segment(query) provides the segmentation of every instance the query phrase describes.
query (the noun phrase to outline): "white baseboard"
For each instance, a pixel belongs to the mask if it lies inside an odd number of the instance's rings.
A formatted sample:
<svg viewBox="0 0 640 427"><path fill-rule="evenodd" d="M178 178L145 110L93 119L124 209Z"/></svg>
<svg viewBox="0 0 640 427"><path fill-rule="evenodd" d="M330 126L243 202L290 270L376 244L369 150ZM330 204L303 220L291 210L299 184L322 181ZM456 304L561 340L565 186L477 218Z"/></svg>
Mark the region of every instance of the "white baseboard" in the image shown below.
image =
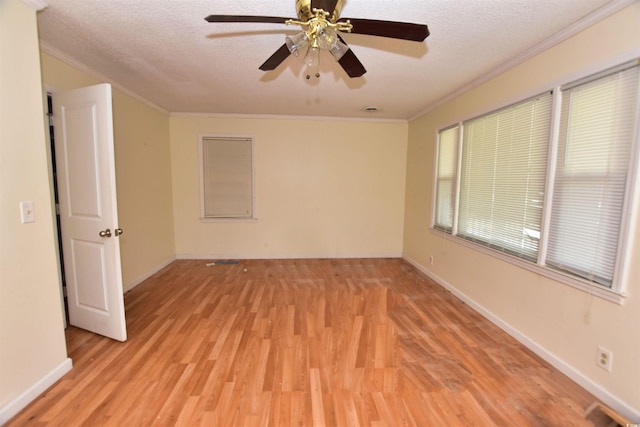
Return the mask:
<svg viewBox="0 0 640 427"><path fill-rule="evenodd" d="M176 255L176 259L181 260L223 260L227 259L244 260L262 260L278 260L285 259L289 260L300 259L355 259L378 258L402 258L402 253L395 253L377 254L332 254L310 255L293 255L289 254L281 255L271 255L267 256L259 255L250 255L244 254L240 255L226 254L180 254Z"/></svg>
<svg viewBox="0 0 640 427"><path fill-rule="evenodd" d="M582 373L549 351L533 340L516 329L463 293L425 267L406 255L402 258L449 291L477 312L497 326L575 382L595 396L603 403L622 415L631 420L640 420L640 411L630 406Z"/></svg>
<svg viewBox="0 0 640 427"><path fill-rule="evenodd" d="M34 384L6 405L0 408L0 426L5 424L10 419L16 415L63 376L72 369L72 361L70 358L66 358L63 362Z"/></svg>
<svg viewBox="0 0 640 427"><path fill-rule="evenodd" d="M125 293L131 290L141 283L167 266L177 258L175 257L171 257L158 265L151 270L138 277L132 281L127 283L124 287L124 291Z"/></svg>

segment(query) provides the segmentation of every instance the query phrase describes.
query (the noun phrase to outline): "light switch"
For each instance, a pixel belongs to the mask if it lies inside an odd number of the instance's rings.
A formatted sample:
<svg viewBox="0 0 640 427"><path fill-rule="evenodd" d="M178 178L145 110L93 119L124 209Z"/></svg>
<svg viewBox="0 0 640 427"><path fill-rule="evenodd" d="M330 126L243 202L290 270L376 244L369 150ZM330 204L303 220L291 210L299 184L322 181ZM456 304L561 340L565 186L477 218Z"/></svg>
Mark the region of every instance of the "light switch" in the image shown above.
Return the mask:
<svg viewBox="0 0 640 427"><path fill-rule="evenodd" d="M31 223L35 222L35 218L34 205L32 201L20 201L21 221L23 223Z"/></svg>

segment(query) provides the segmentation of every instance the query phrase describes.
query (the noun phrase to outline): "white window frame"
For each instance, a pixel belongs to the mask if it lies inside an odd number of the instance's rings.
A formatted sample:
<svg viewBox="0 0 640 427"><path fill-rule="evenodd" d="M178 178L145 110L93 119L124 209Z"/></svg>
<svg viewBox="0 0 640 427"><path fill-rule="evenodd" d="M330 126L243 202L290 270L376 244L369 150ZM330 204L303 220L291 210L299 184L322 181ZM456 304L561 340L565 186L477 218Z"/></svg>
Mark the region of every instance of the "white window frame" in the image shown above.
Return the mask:
<svg viewBox="0 0 640 427"><path fill-rule="evenodd" d="M500 143L514 149L513 151L523 154L518 151L519 147L503 135L515 129L525 130L521 122L533 123L528 121L532 115L539 117L547 117L549 127L541 127L544 133L524 135L528 143L524 148L538 147L543 148L548 147L548 140L551 123L553 98L551 92L546 92L467 120L459 124L461 137L459 150L458 191L456 195L457 206L456 227L456 235L462 236L465 222L459 215L464 211L462 205L463 193L474 200L473 192L463 191L464 175L474 166L467 166L466 170L462 167L468 162L473 165L475 156L469 161L464 159L465 141L473 142L473 139L467 140L470 133L470 127L481 121L482 126L491 126L491 122L482 122L487 119L494 119L496 133L492 135L492 143ZM464 238L506 253L510 253L525 259L533 259L531 254L527 255L524 241L540 240L531 234L537 232L522 226L512 232L500 222L490 219L485 225L492 231L484 237L482 231L470 225ZM492 207L491 211L502 217L507 216L514 222L525 222L526 212L535 215L536 208L534 206L537 197L528 195L536 186L525 185L528 192L520 195L522 204L518 205L517 215L513 216L504 204L485 199ZM490 170L511 176L520 172L511 169L511 164L493 157L481 156L491 168ZM492 196L505 202L506 194L505 183L494 178L492 182ZM546 156L539 155L537 166L546 165ZM539 185L544 186L544 173L538 173ZM512 158L510 149L507 156L498 156L499 151L496 151L496 157ZM541 225L542 205L538 213ZM543 109L544 116L540 116L541 106L549 109ZM529 161L533 158L530 155L524 158ZM529 178L535 178L537 174L530 174ZM478 211L476 206L472 204L472 210ZM492 179L481 172L482 177ZM518 120L514 121L512 116L516 116ZM545 123L541 121L538 126Z"/></svg>
<svg viewBox="0 0 640 427"><path fill-rule="evenodd" d="M436 137L437 138L435 159L435 174L433 190L434 198L434 203L432 205L432 217L431 228L436 228L441 231L448 234L457 234L456 225L458 203L454 202L458 200L459 192L459 179L457 172L460 168L460 163L461 157L459 154L462 138L460 125L456 124L439 130ZM455 153L456 163L454 175L451 179L454 191L452 199L452 209L451 228L438 222L437 204L435 202L437 200L440 188L441 178L440 164L439 160L441 149L441 136L442 132L453 130L456 129L456 134L457 138L456 142Z"/></svg>
<svg viewBox="0 0 640 427"><path fill-rule="evenodd" d="M628 282L628 272L631 254L628 248L634 221L638 221L638 206L637 193L640 186L640 172L638 171L640 155L640 95L636 100L636 114L627 175L627 182L623 205L623 213L620 225L620 236L616 258L616 265L611 288L604 287L574 275L545 266L547 247L547 236L551 214L551 201L553 197L553 190L559 127L562 87L576 84L585 79L594 79L627 66L640 64L640 60L635 57L630 62L628 57L613 64L604 65L596 70L554 84L552 88L553 96L551 131L548 147L547 170L541 227L541 240L539 245L537 262L531 262L503 252L498 251L457 236L457 218L459 202L459 189L456 189L453 228L451 233L435 226L436 200L435 192L437 173L439 136L440 132L460 125L460 136L465 131L461 125L466 121L488 113L478 114L452 125L443 126L436 131L436 142L434 152L434 178L431 217L431 232L462 245L487 254L562 283L582 290L609 301L622 304L626 295L625 286ZM460 146L458 163L461 163L462 150ZM505 106L491 110L487 113L509 107ZM458 170L456 180L460 180L460 170Z"/></svg>
<svg viewBox="0 0 640 427"><path fill-rule="evenodd" d="M225 134L200 134L198 138L198 150L199 154L198 158L199 168L199 187L200 219L201 222L253 222L257 221L256 211L255 182L255 139L253 135ZM244 216L240 215L228 216L206 216L205 209L205 187L204 146L205 140L216 139L223 141L227 141L250 142L251 148L251 214Z"/></svg>

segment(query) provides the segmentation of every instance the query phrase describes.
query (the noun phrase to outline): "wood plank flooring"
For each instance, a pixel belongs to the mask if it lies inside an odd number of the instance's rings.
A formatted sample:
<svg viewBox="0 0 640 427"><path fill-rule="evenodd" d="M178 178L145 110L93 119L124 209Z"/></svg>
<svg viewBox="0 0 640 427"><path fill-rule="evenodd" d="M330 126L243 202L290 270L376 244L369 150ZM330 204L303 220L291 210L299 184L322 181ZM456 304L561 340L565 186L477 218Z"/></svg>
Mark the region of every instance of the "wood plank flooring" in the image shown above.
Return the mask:
<svg viewBox="0 0 640 427"><path fill-rule="evenodd" d="M339 260L251 260L232 265L207 266L207 261L176 261L125 295L129 340L122 344L72 327L67 330L68 351L75 367L6 426L500 426L589 426L583 411L596 399L439 286L401 259L343 259Z"/></svg>

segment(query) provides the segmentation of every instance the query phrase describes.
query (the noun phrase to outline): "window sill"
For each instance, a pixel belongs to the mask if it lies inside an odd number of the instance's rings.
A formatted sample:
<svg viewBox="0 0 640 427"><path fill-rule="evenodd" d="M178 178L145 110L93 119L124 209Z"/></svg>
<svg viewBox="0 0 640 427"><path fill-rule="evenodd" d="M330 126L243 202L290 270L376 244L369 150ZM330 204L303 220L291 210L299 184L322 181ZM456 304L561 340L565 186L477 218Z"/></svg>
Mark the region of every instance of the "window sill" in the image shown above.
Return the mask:
<svg viewBox="0 0 640 427"><path fill-rule="evenodd" d="M431 230L432 234L442 237L450 241L499 259L553 280L565 285L569 286L611 302L622 305L627 295L617 290L595 285L587 281L551 268L529 262L508 254L497 251L469 241L432 228Z"/></svg>
<svg viewBox="0 0 640 427"><path fill-rule="evenodd" d="M256 217L247 218L235 218L231 217L227 218L212 218L202 217L198 220L203 223L251 223L259 221Z"/></svg>

